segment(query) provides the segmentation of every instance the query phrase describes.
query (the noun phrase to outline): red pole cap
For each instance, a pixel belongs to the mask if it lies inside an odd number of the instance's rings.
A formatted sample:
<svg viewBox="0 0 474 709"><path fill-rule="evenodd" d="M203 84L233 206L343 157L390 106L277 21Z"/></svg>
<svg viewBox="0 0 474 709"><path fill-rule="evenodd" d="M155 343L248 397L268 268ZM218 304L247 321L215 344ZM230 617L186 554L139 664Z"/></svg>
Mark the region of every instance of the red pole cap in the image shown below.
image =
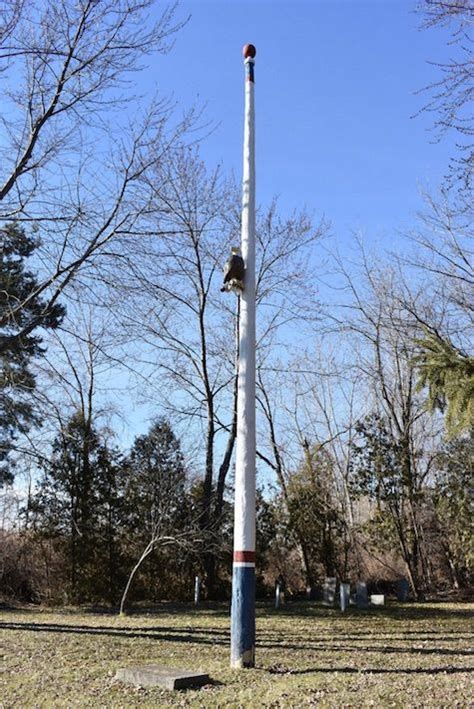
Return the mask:
<svg viewBox="0 0 474 709"><path fill-rule="evenodd" d="M243 54L244 58L255 58L256 54L256 49L254 45L252 44L245 44L243 48Z"/></svg>

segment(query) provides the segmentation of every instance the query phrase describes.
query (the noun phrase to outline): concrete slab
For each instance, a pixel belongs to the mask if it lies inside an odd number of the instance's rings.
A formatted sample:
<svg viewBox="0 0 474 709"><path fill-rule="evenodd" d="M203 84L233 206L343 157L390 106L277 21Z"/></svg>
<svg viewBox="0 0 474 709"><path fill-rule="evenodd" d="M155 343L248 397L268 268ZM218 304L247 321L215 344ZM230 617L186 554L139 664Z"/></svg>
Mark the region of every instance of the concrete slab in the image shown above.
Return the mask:
<svg viewBox="0 0 474 709"><path fill-rule="evenodd" d="M122 668L117 671L115 678L125 683L146 687L153 687L158 686L170 690L176 690L191 687L201 686L210 682L209 674L205 673L199 673L181 669L161 665L151 664Z"/></svg>

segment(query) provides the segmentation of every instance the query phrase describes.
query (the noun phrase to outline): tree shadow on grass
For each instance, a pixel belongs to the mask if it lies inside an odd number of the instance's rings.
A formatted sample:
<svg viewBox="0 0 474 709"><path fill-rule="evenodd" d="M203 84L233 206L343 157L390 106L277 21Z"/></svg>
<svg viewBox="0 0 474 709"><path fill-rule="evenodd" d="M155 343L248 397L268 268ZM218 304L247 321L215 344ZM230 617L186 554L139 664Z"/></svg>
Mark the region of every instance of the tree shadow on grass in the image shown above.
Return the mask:
<svg viewBox="0 0 474 709"><path fill-rule="evenodd" d="M7 622L0 621L0 628L13 629L40 630L47 627L52 633L55 630L68 630L80 632L85 631L96 632L100 634L101 630L113 634L129 634L136 632L145 635L174 632L187 634L194 633L213 636L218 635L230 636L230 631L221 628L184 626L180 627L172 626L141 626L143 627L130 626L116 627L112 626L92 625L65 623L60 623L42 622L38 623L27 621L28 622L17 621Z"/></svg>
<svg viewBox="0 0 474 709"><path fill-rule="evenodd" d="M344 639L362 639L367 637L377 635L383 638L406 640L411 639L407 636L416 636L417 639L427 635L427 639L432 639L434 635L441 639L445 636L453 635L457 638L462 638L469 639L474 637L474 631L453 629L448 629L443 627L433 630L420 628L415 630L406 630L399 628L393 629L389 629L382 627L375 629L371 627L361 631L354 631L346 632L342 629L341 634ZM332 631L325 630L325 634L321 633L318 637L333 637L336 631ZM445 641L452 640L452 638L445 637ZM285 632L287 638L289 634Z"/></svg>
<svg viewBox="0 0 474 709"><path fill-rule="evenodd" d="M296 670L280 666L275 666L268 668L259 668L271 674L286 675L300 675L318 673L340 673L363 674L423 674L427 675L446 674L469 673L474 672L474 668L463 668L450 666L446 667L418 668L365 668L361 669L353 667L318 667Z"/></svg>
<svg viewBox="0 0 474 709"><path fill-rule="evenodd" d="M285 650L297 650L304 651L310 650L314 652L329 652L362 653L366 654L370 653L385 654L402 654L452 656L466 656L470 657L474 655L474 651L462 649L436 648L422 647L424 648L408 647L396 647L381 645L361 645L357 646L349 645L341 645L323 641L319 644L314 643L290 643L284 642L278 643L264 642L259 643L260 647Z"/></svg>
<svg viewBox="0 0 474 709"><path fill-rule="evenodd" d="M421 630L411 632L378 630L370 629L364 632L341 632L328 630L313 633L310 642L315 643L331 643L335 640L346 643L362 643L366 641L373 641L375 637L380 643L397 641L403 643L419 643L428 642L434 644L438 642L451 643L459 641L469 642L474 640L474 632L464 631L464 632L441 629L434 631L427 631ZM297 632L284 632L280 629L258 629L258 637L266 640L278 639L285 643L292 642L298 643L302 638L302 634Z"/></svg>
<svg viewBox="0 0 474 709"><path fill-rule="evenodd" d="M362 644L366 642L372 642L375 638L381 645L385 643L398 642L407 644L418 643L451 643L459 641L472 642L474 638L474 632L452 630L441 628L435 631L426 630L405 631L400 629L392 631L383 629L368 628L364 631L352 631L348 632L338 629L324 629L322 633L319 628L309 629L305 632L306 640L313 644L337 642ZM261 628L257 630L259 639L270 641L277 639L284 644L299 643L305 640L301 632L284 630L280 628ZM308 631L312 631L311 637Z"/></svg>
<svg viewBox="0 0 474 709"><path fill-rule="evenodd" d="M156 641L211 645L229 645L229 631L222 629L185 628L181 629L163 627L157 628L112 628L105 626L96 626L48 623L20 622L0 622L0 630L40 632L70 634L81 634L95 636L107 636L119 639L142 639ZM322 641L310 642L303 640L299 642L280 642L269 638L258 643L259 647L270 649L325 652L396 654L404 654L450 656L473 656L473 651L463 649L435 648L397 647L381 645L362 645L338 644Z"/></svg>
<svg viewBox="0 0 474 709"><path fill-rule="evenodd" d="M168 642L180 642L194 644L223 645L229 642L226 631L219 630L214 632L210 629L178 629L182 631L178 633L176 628L160 628L158 633L155 629L142 628L138 629L114 628L103 626L92 626L65 624L22 622L0 622L0 630L26 631L71 634L80 634L96 636L108 636L120 639L131 639L136 638Z"/></svg>

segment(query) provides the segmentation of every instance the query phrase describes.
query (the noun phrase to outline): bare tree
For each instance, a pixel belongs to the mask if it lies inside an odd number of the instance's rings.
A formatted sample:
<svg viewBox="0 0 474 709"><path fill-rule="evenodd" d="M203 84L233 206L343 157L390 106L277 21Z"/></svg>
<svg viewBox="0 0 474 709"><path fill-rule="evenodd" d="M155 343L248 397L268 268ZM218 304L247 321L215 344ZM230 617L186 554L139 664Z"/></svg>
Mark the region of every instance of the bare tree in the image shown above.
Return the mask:
<svg viewBox="0 0 474 709"><path fill-rule="evenodd" d="M312 585L316 582L316 566L321 560L321 548L314 554L314 539L307 535L304 525L300 525L299 512L318 526L322 511L336 513L344 528L337 541L343 552L341 563L337 562L341 577L347 572L349 548L356 550L352 503L348 487L351 437L355 418L354 410L357 387L356 377L348 363L344 361L344 349L339 341L334 349L323 346L317 330L321 323L317 324L305 352L295 352L295 358L278 367L262 368L259 372L259 393L258 400L268 427L268 463L274 470L289 521L297 540L307 584ZM317 470L322 459L326 461L326 471L331 471L331 480L325 481L326 491L331 497L331 511L326 503L322 507L321 488L318 488L318 510L307 498L304 511L294 507L293 494L300 487L303 480L308 484L317 477Z"/></svg>
<svg viewBox="0 0 474 709"><path fill-rule="evenodd" d="M418 386L422 389L427 388L430 407L446 410L446 430L448 435L470 428L474 420L473 371L472 345L474 332L474 268L472 244L472 224L466 211L457 210L448 191L443 190L436 199L427 196L427 209L420 217L420 225L409 234L412 250L396 256L400 286L394 296L403 312L404 325L412 334L416 347L415 361L418 368Z"/></svg>
<svg viewBox="0 0 474 709"><path fill-rule="evenodd" d="M119 610L120 615L125 615L126 611L126 605L130 589L136 575L146 559L155 551L159 549L172 548L182 554L194 553L198 544L202 543L202 535L195 530L185 530L179 533L169 534L164 533L161 528L160 521L156 520L150 540L141 553L129 576L121 598Z"/></svg>
<svg viewBox="0 0 474 709"><path fill-rule="evenodd" d="M20 18L24 4L24 0L2 0L0 7L0 48L5 45L5 44L15 29Z"/></svg>
<svg viewBox="0 0 474 709"><path fill-rule="evenodd" d="M394 520L400 548L414 592L420 596L429 576L429 563L425 554L421 516L421 503L424 489L429 481L440 432L440 423L436 417L431 418L427 411L423 397L416 391L415 348L413 324L407 324L404 310L397 295L400 291L400 274L388 266L374 265L361 249L361 266L359 271L349 271L341 258L336 256L340 276L343 280L348 298L329 315L329 319L338 324L338 331L354 338L353 366L367 386L371 396L360 411L374 412L388 420L390 433L400 450L403 484L403 495Z"/></svg>
<svg viewBox="0 0 474 709"><path fill-rule="evenodd" d="M79 413L87 428L99 424L106 435L112 430L111 419L120 417L120 409L113 399L115 388L111 386L112 362L111 356L116 345L114 332L106 315L86 305L70 303L68 312L60 328L45 339L46 351L44 358L36 362L34 372L38 385L30 395L42 422L40 428L29 432L19 443L18 451L25 455L35 457L39 460L47 454L50 441L61 430L72 416Z"/></svg>
<svg viewBox="0 0 474 709"><path fill-rule="evenodd" d="M172 106L164 100L156 101L145 110L133 99L141 118L122 120L119 111L131 98L127 79L141 68L144 57L170 50L173 35L183 25L175 18L176 5L165 7L157 23L147 19L153 1L61 0L27 7L22 3L12 4L8 33L4 33L0 56L6 66L2 85L4 110L2 118L5 140L3 144L0 177L0 220L21 221L35 229L42 244L36 265L41 276L38 286L20 301L11 301L0 317L1 325L11 322L30 299L43 294L46 312L79 275L83 281L97 278L97 258L117 235L133 234L149 204L150 194L142 177L161 161L179 140L190 124L190 116L170 126ZM41 324L41 314L24 325L16 337L23 337Z"/></svg>
<svg viewBox="0 0 474 709"><path fill-rule="evenodd" d="M130 336L139 342L141 353L137 353L137 361L151 391L158 391L167 413L189 433L199 431L197 455L202 462L203 477L201 522L204 529L213 529L218 533L226 483L230 467L236 432L236 333L238 314L238 303L233 294L221 295L221 269L233 243L238 243L240 238L240 212L238 190L216 170L208 173L196 152L183 148L174 160L157 171L150 184L154 194L150 216L150 238L142 240L133 254L122 260L121 292L126 294L119 316ZM314 228L305 215L295 215L285 220L278 217L275 204L260 215L258 228L259 254L258 266L259 348L262 364L278 346L276 332L282 339L284 328L309 311L308 265L304 263L304 251L308 254L323 228ZM213 553L207 561L208 591L212 593L215 559ZM152 238L157 231L160 239Z"/></svg>
<svg viewBox="0 0 474 709"><path fill-rule="evenodd" d="M451 160L449 172L439 193L427 198L428 208L421 216L420 227L409 235L416 250L411 257L404 256L401 260L416 268L414 279L423 279L425 297L419 297L419 288L406 287L402 297L408 321L422 326L423 334L418 339L417 361L419 368L418 387L428 389L428 400L431 408L446 408L446 430L449 435L471 428L474 418L472 341L474 289L474 274L472 256L472 177L474 158L472 139L474 132L471 106L474 93L474 77L471 33L474 11L470 0L422 0L417 7L424 18L423 28L442 27L448 30L449 61L433 63L440 77L421 91L430 95L422 110L433 114L435 134L439 140L448 132L456 138L456 151ZM404 284L413 276L409 272Z"/></svg>
<svg viewBox="0 0 474 709"><path fill-rule="evenodd" d="M419 226L408 234L414 249L399 258L403 267L415 269L417 277L423 279L423 289L427 296L419 301L419 308L414 297L409 297L409 290L406 286L410 273L403 278L405 282L405 295L404 302L411 316L420 325L440 335L445 334L461 351L469 348L474 324L474 269L472 240L474 235L471 221L468 214L457 211L447 191L442 190L437 197L426 196L426 208L419 216Z"/></svg>
<svg viewBox="0 0 474 709"><path fill-rule="evenodd" d="M472 53L472 40L471 31L474 18L474 10L470 0L423 0L419 6L419 10L424 16L424 28L438 26L447 27L450 32L449 44L451 57L449 61L442 63L433 62L439 71L441 77L423 90L429 93L430 97L423 110L434 114L434 127L439 137L448 132L454 132L457 140L458 154L451 162L451 172L449 183L452 185L459 184L462 201L468 206L470 201L474 155L472 148L472 139L474 132L471 107L474 96L474 65Z"/></svg>

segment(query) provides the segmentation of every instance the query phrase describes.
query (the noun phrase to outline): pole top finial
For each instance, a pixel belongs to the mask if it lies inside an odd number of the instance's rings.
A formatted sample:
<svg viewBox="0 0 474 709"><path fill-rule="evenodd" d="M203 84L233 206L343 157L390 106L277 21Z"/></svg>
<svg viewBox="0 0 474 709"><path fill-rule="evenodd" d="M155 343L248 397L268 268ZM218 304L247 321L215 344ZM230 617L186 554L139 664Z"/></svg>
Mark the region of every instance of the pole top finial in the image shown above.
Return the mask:
<svg viewBox="0 0 474 709"><path fill-rule="evenodd" d="M256 49L254 45L252 44L245 44L242 51L245 59L250 58L255 58L256 54Z"/></svg>

